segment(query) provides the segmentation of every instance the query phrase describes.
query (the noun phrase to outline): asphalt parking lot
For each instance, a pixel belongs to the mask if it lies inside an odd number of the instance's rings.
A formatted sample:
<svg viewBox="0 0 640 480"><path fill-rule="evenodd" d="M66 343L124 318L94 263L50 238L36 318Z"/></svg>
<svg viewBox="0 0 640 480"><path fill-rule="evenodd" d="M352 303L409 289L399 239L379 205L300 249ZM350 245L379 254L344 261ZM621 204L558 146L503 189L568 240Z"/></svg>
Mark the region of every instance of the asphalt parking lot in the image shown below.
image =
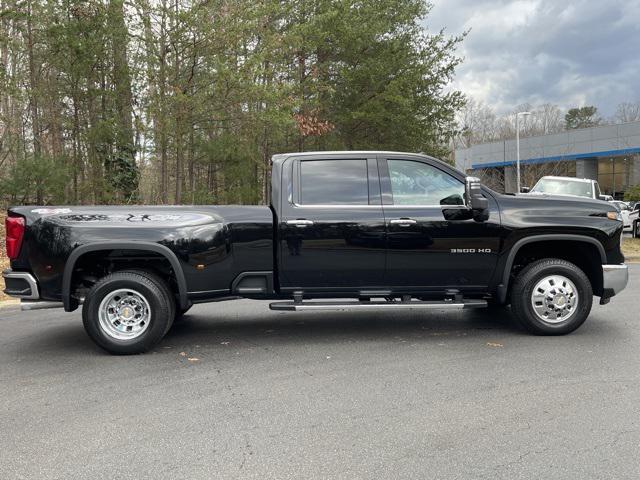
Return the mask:
<svg viewBox="0 0 640 480"><path fill-rule="evenodd" d="M342 478L346 479L553 478L639 478L640 467L640 265L633 265L629 288L605 307L595 306L590 318L580 330L566 337L533 337L512 328L507 314L474 311L455 313L278 313L269 311L266 302L239 301L198 306L148 355L116 358L103 353L86 338L79 315L50 310L23 313L10 306L0 310L0 479L144 478L227 479Z"/></svg>

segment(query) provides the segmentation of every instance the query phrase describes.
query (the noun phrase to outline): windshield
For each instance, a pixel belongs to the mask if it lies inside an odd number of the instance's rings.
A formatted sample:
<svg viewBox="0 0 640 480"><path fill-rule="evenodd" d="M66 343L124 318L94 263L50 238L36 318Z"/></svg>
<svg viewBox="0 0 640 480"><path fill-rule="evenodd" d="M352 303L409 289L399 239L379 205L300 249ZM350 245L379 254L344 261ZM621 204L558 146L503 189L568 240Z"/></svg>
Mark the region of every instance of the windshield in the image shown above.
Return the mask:
<svg viewBox="0 0 640 480"><path fill-rule="evenodd" d="M567 179L559 179L541 178L531 191L534 192L553 194L570 195L591 198L593 197L591 182L587 182L575 181Z"/></svg>
<svg viewBox="0 0 640 480"><path fill-rule="evenodd" d="M622 202L612 202L622 211L628 211L632 209L626 204L627 203Z"/></svg>

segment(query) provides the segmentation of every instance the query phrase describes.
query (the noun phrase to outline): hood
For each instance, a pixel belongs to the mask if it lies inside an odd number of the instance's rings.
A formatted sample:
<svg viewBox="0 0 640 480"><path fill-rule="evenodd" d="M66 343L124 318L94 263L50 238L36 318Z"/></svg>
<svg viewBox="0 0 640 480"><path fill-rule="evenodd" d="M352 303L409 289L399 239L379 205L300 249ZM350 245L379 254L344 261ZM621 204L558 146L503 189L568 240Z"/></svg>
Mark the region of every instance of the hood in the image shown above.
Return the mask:
<svg viewBox="0 0 640 480"><path fill-rule="evenodd" d="M530 193L525 193L510 195L504 195L504 197L508 197L523 204L531 202L537 205L545 205L545 203L540 204L537 202L555 202L559 205L573 206L580 205L586 207L590 205L597 210L606 212L613 211L617 211L616 207L611 203L603 200L572 195L558 194L552 194L537 192L528 192Z"/></svg>
<svg viewBox="0 0 640 480"><path fill-rule="evenodd" d="M622 230L622 222L607 217L609 212L618 213L614 205L604 201L580 197L556 195L502 195L498 197L503 225L524 229L529 228L548 228L554 233L565 231L569 233L578 233L585 230L598 230L612 236L618 229Z"/></svg>

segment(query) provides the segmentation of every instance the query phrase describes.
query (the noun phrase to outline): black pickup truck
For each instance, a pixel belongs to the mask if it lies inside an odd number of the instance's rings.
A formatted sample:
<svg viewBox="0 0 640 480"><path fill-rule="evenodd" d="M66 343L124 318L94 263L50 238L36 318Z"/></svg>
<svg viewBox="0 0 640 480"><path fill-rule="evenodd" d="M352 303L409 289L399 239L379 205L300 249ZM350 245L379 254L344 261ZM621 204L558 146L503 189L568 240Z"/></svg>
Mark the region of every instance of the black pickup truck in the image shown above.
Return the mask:
<svg viewBox="0 0 640 480"><path fill-rule="evenodd" d="M603 201L581 198L498 194L440 161L424 155L384 152L320 152L275 155L273 164L270 206L127 206L11 207L7 221L7 251L12 268L3 272L7 294L22 299L23 309L61 307L70 312L81 306L85 330L96 343L113 354L141 353L157 344L173 324L192 304L237 298L272 299L272 310L422 309L497 308L510 304L513 315L529 332L548 335L565 334L577 329L589 316L594 294L603 305L627 285L628 273L620 247L623 224L615 207Z"/></svg>

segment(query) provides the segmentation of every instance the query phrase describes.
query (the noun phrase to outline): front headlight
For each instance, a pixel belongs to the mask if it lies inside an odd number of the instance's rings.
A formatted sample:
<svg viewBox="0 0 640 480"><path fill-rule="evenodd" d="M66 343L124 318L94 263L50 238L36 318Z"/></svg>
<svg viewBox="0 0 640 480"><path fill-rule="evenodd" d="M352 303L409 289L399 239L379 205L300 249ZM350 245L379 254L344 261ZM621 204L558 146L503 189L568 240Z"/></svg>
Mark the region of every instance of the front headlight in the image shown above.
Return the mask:
<svg viewBox="0 0 640 480"><path fill-rule="evenodd" d="M613 211L615 212L607 212L607 218L611 219L612 220L617 220L621 222L623 221L622 215L621 212L617 211Z"/></svg>

